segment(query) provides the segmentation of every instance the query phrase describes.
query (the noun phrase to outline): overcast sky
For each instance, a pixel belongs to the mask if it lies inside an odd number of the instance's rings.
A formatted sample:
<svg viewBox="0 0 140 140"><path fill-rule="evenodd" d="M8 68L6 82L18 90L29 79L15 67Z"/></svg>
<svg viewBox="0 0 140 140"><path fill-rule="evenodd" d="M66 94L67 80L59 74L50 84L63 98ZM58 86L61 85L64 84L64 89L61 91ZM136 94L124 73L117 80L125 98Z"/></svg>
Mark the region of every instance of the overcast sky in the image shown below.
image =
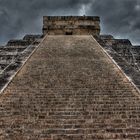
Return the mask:
<svg viewBox="0 0 140 140"><path fill-rule="evenodd" d="M0 42L1 44L6 43L9 39L20 38L26 34L33 33L41 33L42 25L42 16L45 15L87 15L100 16L101 20L102 33L112 34L116 37L121 38L129 38L132 42L136 44L140 43L140 0L0 0Z"/></svg>

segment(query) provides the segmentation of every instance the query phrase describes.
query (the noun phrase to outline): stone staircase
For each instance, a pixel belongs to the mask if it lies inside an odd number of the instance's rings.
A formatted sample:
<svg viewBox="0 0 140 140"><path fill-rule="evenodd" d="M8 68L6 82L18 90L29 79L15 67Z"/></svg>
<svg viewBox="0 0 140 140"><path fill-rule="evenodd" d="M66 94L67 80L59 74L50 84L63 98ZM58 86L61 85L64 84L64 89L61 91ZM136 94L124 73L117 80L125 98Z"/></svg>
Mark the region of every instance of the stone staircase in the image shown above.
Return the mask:
<svg viewBox="0 0 140 140"><path fill-rule="evenodd" d="M46 36L34 53L28 60L24 66L17 74L9 85L1 95L0 100L0 139L3 140L140 140L140 93L132 83L128 80L124 74L112 61L95 40L92 36Z"/></svg>

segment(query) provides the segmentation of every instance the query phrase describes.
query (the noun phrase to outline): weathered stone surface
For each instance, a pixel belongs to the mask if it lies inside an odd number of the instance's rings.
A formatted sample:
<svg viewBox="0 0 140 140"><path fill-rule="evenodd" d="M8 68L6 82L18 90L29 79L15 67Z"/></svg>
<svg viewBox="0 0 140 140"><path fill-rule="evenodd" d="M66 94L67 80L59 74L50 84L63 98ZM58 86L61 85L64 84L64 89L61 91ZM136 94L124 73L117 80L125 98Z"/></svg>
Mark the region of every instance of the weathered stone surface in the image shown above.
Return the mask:
<svg viewBox="0 0 140 140"><path fill-rule="evenodd" d="M12 140L17 139L24 140L28 139L33 140L102 140L134 140L138 140L140 136L140 119L139 115L140 97L139 93L107 55L104 52L95 40L90 36L46 36L43 42L39 46L39 47L21 70L13 80L1 96L0 101L0 140Z"/></svg>
<svg viewBox="0 0 140 140"><path fill-rule="evenodd" d="M28 40L33 42L34 41L36 40L34 39L38 39L42 38L42 35L25 35L23 38L23 40Z"/></svg>
<svg viewBox="0 0 140 140"><path fill-rule="evenodd" d="M117 39L110 37L107 35L103 35L99 36L95 36L96 39L103 48L106 49L106 50L117 63L127 75L127 77L128 75L139 89L140 87L140 47L138 46L132 46L131 42L127 39Z"/></svg>
<svg viewBox="0 0 140 140"><path fill-rule="evenodd" d="M134 57L135 57L136 62L140 68L140 46L132 46L131 49L132 52Z"/></svg>
<svg viewBox="0 0 140 140"><path fill-rule="evenodd" d="M31 43L25 40L10 40L9 42L8 40L7 46L27 46L31 44Z"/></svg>
<svg viewBox="0 0 140 140"><path fill-rule="evenodd" d="M61 16L57 17L51 16L44 16L43 19L43 35L47 35L45 34L52 35L83 35L87 35L91 34L98 35L100 34L100 21L99 17L87 16Z"/></svg>

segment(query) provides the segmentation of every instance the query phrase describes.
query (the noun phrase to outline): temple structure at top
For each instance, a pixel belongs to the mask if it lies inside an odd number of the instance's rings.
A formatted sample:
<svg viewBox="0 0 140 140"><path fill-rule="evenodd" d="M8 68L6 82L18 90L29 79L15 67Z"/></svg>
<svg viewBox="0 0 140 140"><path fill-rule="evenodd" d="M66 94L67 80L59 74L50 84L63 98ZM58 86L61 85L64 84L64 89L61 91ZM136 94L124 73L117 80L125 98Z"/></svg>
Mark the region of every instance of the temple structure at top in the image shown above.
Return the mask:
<svg viewBox="0 0 140 140"><path fill-rule="evenodd" d="M43 34L46 35L46 34L51 35L89 35L87 34L99 35L100 33L100 18L97 16L44 16L43 19Z"/></svg>

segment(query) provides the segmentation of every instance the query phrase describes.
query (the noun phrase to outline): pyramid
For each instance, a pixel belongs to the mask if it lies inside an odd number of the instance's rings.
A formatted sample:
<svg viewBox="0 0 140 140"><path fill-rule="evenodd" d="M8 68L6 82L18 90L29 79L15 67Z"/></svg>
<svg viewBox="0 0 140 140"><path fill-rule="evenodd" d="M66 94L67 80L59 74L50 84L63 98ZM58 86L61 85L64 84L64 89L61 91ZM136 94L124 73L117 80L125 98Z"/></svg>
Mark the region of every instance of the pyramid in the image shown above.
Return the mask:
<svg viewBox="0 0 140 140"><path fill-rule="evenodd" d="M133 46L129 40L123 39L116 39L110 35L100 35L99 17L71 17L54 17L44 16L43 35L27 35L21 40L10 40L6 46L0 47L1 59L0 63L1 69L0 86L1 90L0 99L0 139L3 140L139 140L140 136L140 111L139 70L139 61L138 57L140 52L138 46Z"/></svg>

